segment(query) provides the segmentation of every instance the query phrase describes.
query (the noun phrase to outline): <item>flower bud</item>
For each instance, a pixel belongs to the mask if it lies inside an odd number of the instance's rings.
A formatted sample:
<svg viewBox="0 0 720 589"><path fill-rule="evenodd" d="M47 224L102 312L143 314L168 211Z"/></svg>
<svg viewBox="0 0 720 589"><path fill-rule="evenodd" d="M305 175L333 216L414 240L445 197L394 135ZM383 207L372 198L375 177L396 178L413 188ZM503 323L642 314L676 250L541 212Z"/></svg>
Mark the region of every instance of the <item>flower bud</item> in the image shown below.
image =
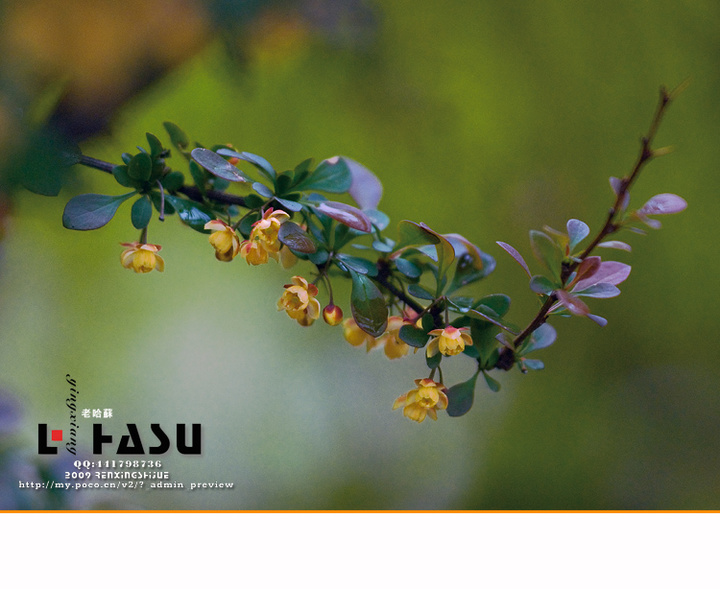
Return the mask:
<svg viewBox="0 0 720 589"><path fill-rule="evenodd" d="M343 318L343 312L341 308L333 304L328 304L323 310L323 318L326 323L332 326L338 325L342 322Z"/></svg>

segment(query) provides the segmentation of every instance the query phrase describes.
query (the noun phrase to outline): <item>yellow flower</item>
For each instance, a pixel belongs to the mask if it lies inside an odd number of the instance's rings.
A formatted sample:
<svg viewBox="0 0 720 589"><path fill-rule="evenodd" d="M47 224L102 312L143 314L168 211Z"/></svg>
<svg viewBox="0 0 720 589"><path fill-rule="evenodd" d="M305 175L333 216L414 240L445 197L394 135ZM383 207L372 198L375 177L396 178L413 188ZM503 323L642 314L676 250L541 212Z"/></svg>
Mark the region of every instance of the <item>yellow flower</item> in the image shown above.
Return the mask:
<svg viewBox="0 0 720 589"><path fill-rule="evenodd" d="M410 346L398 337L400 329L406 322L399 316L393 316L389 318L386 331L379 340L378 345L384 346L384 354L390 359L397 359L403 357L408 353Z"/></svg>
<svg viewBox="0 0 720 589"><path fill-rule="evenodd" d="M240 253L249 264L256 265L267 263L269 257L278 260L282 244L278 239L279 226L288 219L289 215L283 211L275 211L271 208L264 213L262 218L254 223L249 238L241 244ZM289 256L285 255L282 261L285 268L293 264L284 265L290 261Z"/></svg>
<svg viewBox="0 0 720 589"><path fill-rule="evenodd" d="M132 242L130 243L121 243L121 245L127 248L121 254L121 262L123 267L134 270L137 273L147 273L155 269L161 272L164 272L164 259L156 253L161 250L161 246L147 243Z"/></svg>
<svg viewBox="0 0 720 589"><path fill-rule="evenodd" d="M278 233L281 224L289 219L289 215L283 211L274 211L270 207L264 214L262 218L254 223L250 238L250 240L258 240L270 254L279 252L282 244L278 241Z"/></svg>
<svg viewBox="0 0 720 589"><path fill-rule="evenodd" d="M218 260L229 262L240 252L240 241L234 229L222 220L213 220L205 223L204 228L212 231L209 237L209 242L216 250L215 255Z"/></svg>
<svg viewBox="0 0 720 589"><path fill-rule="evenodd" d="M262 246L259 241L250 241L246 240L242 242L240 249L240 255L246 260L248 264L255 265L263 264L268 262L268 252Z"/></svg>
<svg viewBox="0 0 720 589"><path fill-rule="evenodd" d="M343 313L342 309L338 306L333 304L328 304L323 310L323 318L326 323L332 326L338 325L342 322L343 318Z"/></svg>
<svg viewBox="0 0 720 589"><path fill-rule="evenodd" d="M368 352L378 344L376 338L368 334L359 327L353 318L348 318L343 323L343 334L346 340L352 345L357 347L366 344Z"/></svg>
<svg viewBox="0 0 720 589"><path fill-rule="evenodd" d="M319 301L314 297L318 294L318 289L314 284L310 284L303 278L299 276L293 276L291 284L284 285L285 291L277 303L277 307L280 311L284 310L291 318L297 320L300 325L307 326L312 324L320 315L320 306Z"/></svg>
<svg viewBox="0 0 720 589"><path fill-rule="evenodd" d="M446 356L456 355L462 353L466 345L472 345L472 338L467 332L468 328L456 328L451 325L443 329L436 329L429 332L429 335L434 336L434 338L427 347L427 357L431 357L435 355L439 352Z"/></svg>
<svg viewBox="0 0 720 589"><path fill-rule="evenodd" d="M402 406L404 416L419 423L423 421L427 415L433 420L437 420L437 410L443 410L447 408L448 403L446 387L428 378L415 380L416 388L401 396L396 399L393 405L393 410Z"/></svg>

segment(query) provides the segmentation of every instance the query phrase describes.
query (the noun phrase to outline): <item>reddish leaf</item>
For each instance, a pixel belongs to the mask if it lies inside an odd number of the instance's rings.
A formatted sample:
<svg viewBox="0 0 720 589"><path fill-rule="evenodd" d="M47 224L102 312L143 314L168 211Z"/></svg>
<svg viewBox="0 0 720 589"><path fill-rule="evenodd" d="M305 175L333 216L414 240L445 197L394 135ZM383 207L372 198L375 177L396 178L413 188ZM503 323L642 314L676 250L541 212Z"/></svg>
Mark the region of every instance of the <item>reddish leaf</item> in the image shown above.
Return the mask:
<svg viewBox="0 0 720 589"><path fill-rule="evenodd" d="M590 277L586 279L578 281L573 290L578 291L586 289L594 284L605 283L615 285L622 283L629 275L631 271L631 267L624 263L612 261L602 262L599 269Z"/></svg>
<svg viewBox="0 0 720 589"><path fill-rule="evenodd" d="M639 215L650 215L673 214L683 211L687 206L687 202L678 195L667 193L655 195L651 198L637 211Z"/></svg>
<svg viewBox="0 0 720 589"><path fill-rule="evenodd" d="M514 248L508 244L500 241L495 242L508 253L512 256L515 261L522 267L530 278L532 278L532 275L529 269L527 264L521 254Z"/></svg>
<svg viewBox="0 0 720 589"><path fill-rule="evenodd" d="M573 281L573 283L588 279L598 271L601 265L601 258L598 256L590 256L581 262L578 267L576 277Z"/></svg>
<svg viewBox="0 0 720 589"><path fill-rule="evenodd" d="M323 214L333 219L354 229L367 233L372 232L372 224L369 218L363 212L356 208L343 203L331 201L322 201L317 205L317 210Z"/></svg>
<svg viewBox="0 0 720 589"><path fill-rule="evenodd" d="M563 290L557 290L555 293L560 303L572 314L582 316L588 316L590 313L589 307L580 299L570 294Z"/></svg>
<svg viewBox="0 0 720 589"><path fill-rule="evenodd" d="M348 192L361 209L376 209L382 197L383 188L378 178L368 169L357 162L346 157L342 157L350 171L352 182Z"/></svg>
<svg viewBox="0 0 720 589"><path fill-rule="evenodd" d="M611 240L602 242L597 245L597 247L618 249L630 252L632 249L630 245L624 242L616 240Z"/></svg>

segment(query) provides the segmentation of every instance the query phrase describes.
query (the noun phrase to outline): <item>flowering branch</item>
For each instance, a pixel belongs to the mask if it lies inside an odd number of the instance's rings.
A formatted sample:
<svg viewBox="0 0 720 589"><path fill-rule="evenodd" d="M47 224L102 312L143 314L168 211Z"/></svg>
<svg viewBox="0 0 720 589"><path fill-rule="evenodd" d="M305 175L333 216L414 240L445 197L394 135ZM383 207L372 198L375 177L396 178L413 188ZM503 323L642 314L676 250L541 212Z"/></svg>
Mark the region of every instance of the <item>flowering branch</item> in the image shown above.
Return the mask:
<svg viewBox="0 0 720 589"><path fill-rule="evenodd" d="M116 165L77 153L65 159L110 174L129 191L121 195L81 194L69 200L63 214L63 225L72 230L93 230L108 224L124 201L134 199L130 212L132 226L141 233L138 241L123 243L122 266L142 274L166 269L160 245L147 242L154 209L160 221L176 214L183 223L206 235L218 261L230 262L239 256L250 266L260 266L273 259L287 269L300 261L309 262L312 277L291 276L277 302L277 308L305 328L321 319L330 326L342 324L344 337L351 345L383 350L389 360L406 356L411 348L423 349L429 376L415 380L416 388L397 398L392 408L403 408L404 415L418 423L444 409L451 416L463 415L471 408L479 375L493 392L501 386L489 373L495 369L508 370L517 364L522 372L544 368L542 361L527 356L555 343L556 333L548 321L552 315L585 316L604 326L608 321L591 313L583 297L607 298L621 294L617 286L629 276L631 266L592 255L597 248L631 249L626 243L605 238L639 222L656 229L661 224L650 216L680 212L686 201L673 194L657 194L636 210L629 210L629 189L649 160L665 151L651 148L665 110L678 92L661 89L660 101L634 167L627 177L609 180L616 196L605 223L586 248L579 248L591 231L582 220L569 219L565 230L530 230L531 250L546 269L545 275L533 275L521 254L509 244L497 242L528 274L531 290L540 300L540 309L523 330L506 319L511 298L503 294L469 296L466 290L494 271L496 260L460 234L439 234L423 222L401 221L393 238L385 234L391 220L378 209L383 186L371 171L349 158L338 156L315 163L308 158L291 170L279 172L265 158L224 145L191 148L186 134L174 123L163 123L175 151L185 159L192 182L186 183L185 174L166 165L171 153L154 134L146 134L149 148L122 154L122 164ZM447 388L441 361L459 354L473 359L477 368L470 379ZM337 278L349 279L352 285L349 304L352 317L345 318L334 297L332 281ZM332 200L327 196L348 194L353 204ZM241 187L242 196L226 191L232 184ZM325 288L328 302L323 308L320 288Z"/></svg>

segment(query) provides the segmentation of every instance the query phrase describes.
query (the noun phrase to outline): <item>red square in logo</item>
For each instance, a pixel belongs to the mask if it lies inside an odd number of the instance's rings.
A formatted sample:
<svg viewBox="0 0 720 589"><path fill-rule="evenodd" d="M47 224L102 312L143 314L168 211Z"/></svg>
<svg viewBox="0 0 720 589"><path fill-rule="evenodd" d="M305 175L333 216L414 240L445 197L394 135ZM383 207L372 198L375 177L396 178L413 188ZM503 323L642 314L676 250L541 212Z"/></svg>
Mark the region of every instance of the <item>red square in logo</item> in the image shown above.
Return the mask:
<svg viewBox="0 0 720 589"><path fill-rule="evenodd" d="M62 441L63 437L63 434L62 430L51 430L51 440L54 441Z"/></svg>

